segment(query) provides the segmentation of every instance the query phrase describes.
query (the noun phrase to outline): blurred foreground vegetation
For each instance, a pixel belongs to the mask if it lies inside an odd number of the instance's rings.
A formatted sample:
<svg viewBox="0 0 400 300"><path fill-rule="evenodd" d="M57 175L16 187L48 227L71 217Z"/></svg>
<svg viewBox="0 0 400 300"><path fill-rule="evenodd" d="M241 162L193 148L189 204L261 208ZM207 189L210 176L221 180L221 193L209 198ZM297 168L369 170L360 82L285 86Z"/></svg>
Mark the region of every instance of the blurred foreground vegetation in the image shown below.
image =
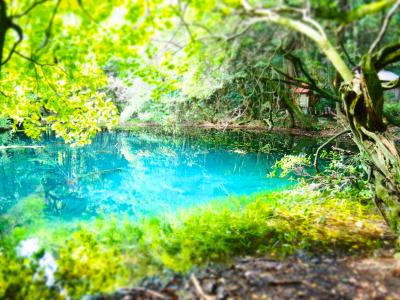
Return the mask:
<svg viewBox="0 0 400 300"><path fill-rule="evenodd" d="M169 270L187 273L193 266L201 266L211 262L225 262L239 255L266 255L278 258L301 252L325 253L332 252L360 254L392 244L388 230L381 217L368 200L369 196L351 189L333 193L313 191L306 187L300 187L295 190L232 198L181 211L175 215L167 215L132 221L127 218L122 221L111 218L98 219L92 223L76 223L73 227L57 228L43 221L40 215L43 203L41 199L27 198L23 204L1 217L0 297L18 299L78 298L102 292L110 292L121 286L131 285L147 276L168 274ZM13 221L21 208L31 213L16 225ZM24 250L25 245L31 250Z"/></svg>

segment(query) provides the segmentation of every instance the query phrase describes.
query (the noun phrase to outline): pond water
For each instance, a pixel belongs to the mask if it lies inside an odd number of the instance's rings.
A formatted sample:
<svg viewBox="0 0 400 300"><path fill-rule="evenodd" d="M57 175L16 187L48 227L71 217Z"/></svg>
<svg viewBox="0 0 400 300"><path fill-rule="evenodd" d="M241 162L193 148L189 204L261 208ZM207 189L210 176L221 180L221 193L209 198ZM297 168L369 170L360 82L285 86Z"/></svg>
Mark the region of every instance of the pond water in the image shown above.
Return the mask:
<svg viewBox="0 0 400 300"><path fill-rule="evenodd" d="M45 136L39 141L31 141L23 137L3 142L5 144L40 145L45 147L39 148L0 149L0 214L6 214L28 198L33 198L42 203L45 218L67 220L85 219L104 214L136 216L175 211L180 208L191 207L221 197L248 194L269 190L283 189L293 183L287 179L271 178L267 176L276 160L284 154L312 153L315 143L313 139L284 135L262 134L243 132L224 133L212 131L204 131L174 135L168 135L150 131L140 131L134 133L122 132L104 133L98 134L91 144L80 148L72 148L54 137Z"/></svg>

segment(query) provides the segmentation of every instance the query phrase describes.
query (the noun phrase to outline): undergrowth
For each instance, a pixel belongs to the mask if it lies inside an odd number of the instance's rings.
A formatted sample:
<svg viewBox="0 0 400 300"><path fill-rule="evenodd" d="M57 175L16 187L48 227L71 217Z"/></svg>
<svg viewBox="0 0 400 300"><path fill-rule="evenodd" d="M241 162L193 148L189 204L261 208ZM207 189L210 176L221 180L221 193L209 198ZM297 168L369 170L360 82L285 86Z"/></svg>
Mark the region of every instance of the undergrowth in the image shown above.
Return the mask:
<svg viewBox="0 0 400 300"><path fill-rule="evenodd" d="M335 195L322 193L304 188L298 190L261 194L229 199L182 211L174 215L146 218L139 221L121 220L106 218L97 220L91 224L83 223L74 227L52 229L52 225L40 223L40 228L35 228L34 220L25 221L25 225L7 227L10 221L2 220L2 248L0 258L0 298L19 299L80 298L85 295L112 291L119 287L135 284L143 277L170 271L187 272L193 267L216 261L226 261L237 255L266 255L281 258L299 251L326 252L337 251L356 252L372 250L383 246L386 227L372 205L359 193L348 191ZM39 245L28 255L21 255L21 244L29 242ZM54 260L52 268L44 263Z"/></svg>

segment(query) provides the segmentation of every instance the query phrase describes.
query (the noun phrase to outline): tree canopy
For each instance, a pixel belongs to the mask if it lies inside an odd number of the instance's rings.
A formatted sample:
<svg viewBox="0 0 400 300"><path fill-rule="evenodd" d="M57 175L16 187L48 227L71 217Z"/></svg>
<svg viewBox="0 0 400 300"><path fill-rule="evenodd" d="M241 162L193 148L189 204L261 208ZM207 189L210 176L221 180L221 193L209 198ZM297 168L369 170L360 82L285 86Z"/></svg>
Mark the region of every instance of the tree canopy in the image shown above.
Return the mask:
<svg viewBox="0 0 400 300"><path fill-rule="evenodd" d="M13 119L15 128L23 129L29 136L36 137L49 128L67 141L79 144L87 143L102 126L116 125L118 115L110 89L110 78L118 78L129 86L138 78L152 88L151 101L172 103L175 108L184 102L193 101L203 108L223 105L229 108L231 118L254 115L261 111L267 115L273 110L274 102L284 100L284 105L304 126L307 122L298 110L288 100L287 85L301 85L304 81L317 93L333 102L341 101L334 83L336 69L342 64L340 75L348 79L352 76L350 68L344 65L357 65L361 57L378 34L382 17L377 14L391 9L397 1L383 0L370 3L363 1L285 1L281 3L274 1L254 1L224 0L190 1L186 0L168 1L153 0L141 1L126 1L114 0L101 3L97 1L61 0L8 1L1 0L0 46L1 66L1 115ZM324 39L338 52L317 48L313 42L304 38L304 33L317 43ZM332 65L321 54L321 50L327 54L340 56L340 63ZM398 27L392 26L381 39L392 40L398 33ZM205 115L209 115L211 110L204 110ZM226 92L229 85L229 97Z"/></svg>

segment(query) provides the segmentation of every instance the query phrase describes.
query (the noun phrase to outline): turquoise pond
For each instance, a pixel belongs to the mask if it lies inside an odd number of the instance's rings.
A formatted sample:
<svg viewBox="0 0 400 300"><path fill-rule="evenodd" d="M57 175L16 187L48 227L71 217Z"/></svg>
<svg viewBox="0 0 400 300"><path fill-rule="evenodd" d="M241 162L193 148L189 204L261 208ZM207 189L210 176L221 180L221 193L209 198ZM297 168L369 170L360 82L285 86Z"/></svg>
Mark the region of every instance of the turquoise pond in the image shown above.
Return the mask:
<svg viewBox="0 0 400 300"><path fill-rule="evenodd" d="M27 198L34 198L43 203L45 218L65 220L85 219L104 214L137 216L176 211L177 209L190 207L222 197L255 193L260 191L283 189L292 184L291 180L279 178L271 178L267 176L276 160L286 154L311 153L317 144L314 139L294 136L259 133L237 132L224 133L212 131L204 131L174 135L149 131L101 133L97 135L91 144L81 148L72 148L52 136L45 136L39 141L32 141L23 137L11 138L1 137L2 144L39 145L44 147L36 148L0 149L0 213L5 214Z"/></svg>

